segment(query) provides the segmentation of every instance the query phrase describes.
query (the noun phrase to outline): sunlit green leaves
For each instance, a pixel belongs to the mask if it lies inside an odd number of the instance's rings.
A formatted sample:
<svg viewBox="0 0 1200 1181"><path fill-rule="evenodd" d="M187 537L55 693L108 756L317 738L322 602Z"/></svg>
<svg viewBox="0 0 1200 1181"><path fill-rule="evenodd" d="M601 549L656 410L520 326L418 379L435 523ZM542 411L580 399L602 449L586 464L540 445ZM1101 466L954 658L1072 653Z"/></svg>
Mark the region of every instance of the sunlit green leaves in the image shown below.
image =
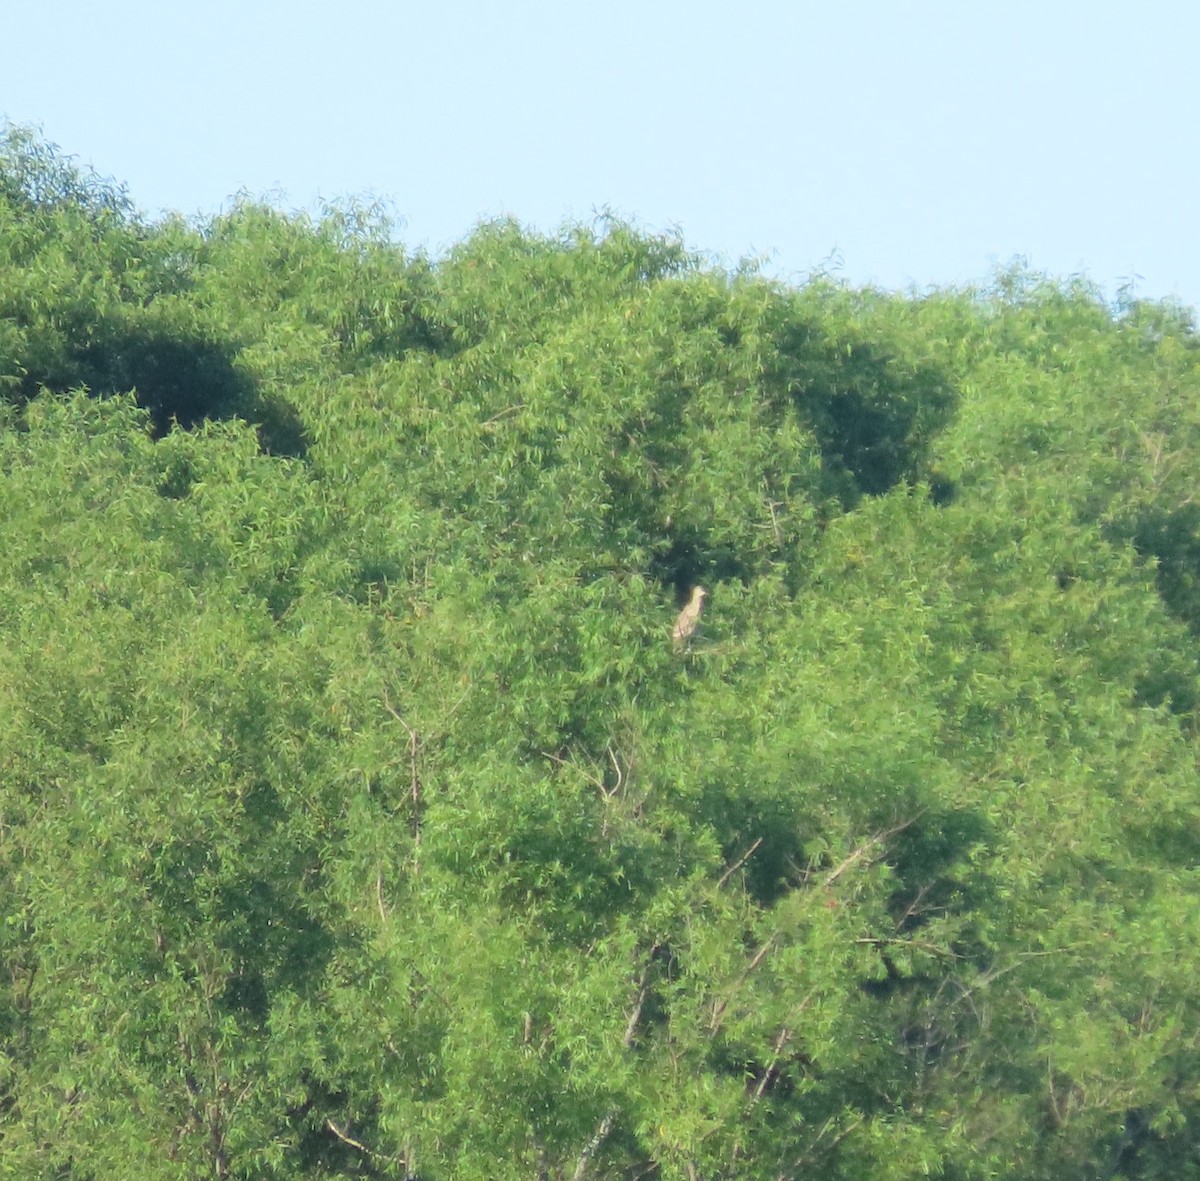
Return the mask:
<svg viewBox="0 0 1200 1181"><path fill-rule="evenodd" d="M12 132L0 157L0 713L0 1111L0 1173L22 1178L572 1177L1188 1177L1197 1106L1196 522L1191 508L1198 347L1189 315L1005 272L992 291L901 298L817 281L797 289L709 267L672 235L647 235L612 218L543 236L508 221L479 227L442 260L405 254L380 210L352 205L297 217L245 199L206 223L143 220L114 189ZM673 614L696 583L710 592L690 645L671 647Z"/></svg>

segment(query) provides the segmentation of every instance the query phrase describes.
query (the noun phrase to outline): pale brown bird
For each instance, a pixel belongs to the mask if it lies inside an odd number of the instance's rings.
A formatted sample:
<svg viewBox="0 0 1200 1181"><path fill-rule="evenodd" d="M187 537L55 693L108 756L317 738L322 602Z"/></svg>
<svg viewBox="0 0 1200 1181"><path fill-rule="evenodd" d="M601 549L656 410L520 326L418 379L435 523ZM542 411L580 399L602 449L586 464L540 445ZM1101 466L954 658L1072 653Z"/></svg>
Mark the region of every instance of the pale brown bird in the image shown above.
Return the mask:
<svg viewBox="0 0 1200 1181"><path fill-rule="evenodd" d="M680 612L675 623L672 634L674 646L677 650L687 645L696 629L700 618L703 600L708 592L701 586L696 586L692 589L690 600Z"/></svg>

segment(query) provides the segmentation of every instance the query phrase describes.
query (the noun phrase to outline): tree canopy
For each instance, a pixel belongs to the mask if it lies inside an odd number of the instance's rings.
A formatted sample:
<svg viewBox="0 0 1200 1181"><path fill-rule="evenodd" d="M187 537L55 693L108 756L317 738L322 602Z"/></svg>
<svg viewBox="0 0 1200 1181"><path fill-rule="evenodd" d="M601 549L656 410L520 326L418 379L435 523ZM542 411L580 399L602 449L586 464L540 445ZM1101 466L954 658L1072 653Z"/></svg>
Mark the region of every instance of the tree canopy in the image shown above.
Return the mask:
<svg viewBox="0 0 1200 1181"><path fill-rule="evenodd" d="M0 140L0 884L0 1176L68 1181L597 1178L1066 1180L1200 1177L1200 794L1197 776L1200 674L1200 339L1190 310L1008 269L982 289L883 294L816 277L797 287L713 264L681 241L607 217L545 235L510 221L482 224L439 259L404 249L380 209L350 203L307 216L242 198L211 219L145 218L120 186L77 166L34 133L9 126ZM670 641L676 613L702 583L706 609L686 648Z"/></svg>

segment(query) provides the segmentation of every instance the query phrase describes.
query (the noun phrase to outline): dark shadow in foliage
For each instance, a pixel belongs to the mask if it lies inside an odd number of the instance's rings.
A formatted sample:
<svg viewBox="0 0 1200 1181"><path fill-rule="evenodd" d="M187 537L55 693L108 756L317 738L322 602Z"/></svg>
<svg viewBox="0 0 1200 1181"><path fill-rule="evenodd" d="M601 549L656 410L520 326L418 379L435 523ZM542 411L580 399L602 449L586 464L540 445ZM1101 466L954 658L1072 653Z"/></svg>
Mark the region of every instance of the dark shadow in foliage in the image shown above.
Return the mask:
<svg viewBox="0 0 1200 1181"><path fill-rule="evenodd" d="M744 872L744 886L748 895L760 906L770 906L795 887L802 880L809 856L799 834L781 822L784 818L780 817L772 827L762 826L761 843L747 862ZM733 864L752 842L748 842L740 848L732 846L724 850L729 863ZM770 821L770 816L759 818L763 821Z"/></svg>
<svg viewBox="0 0 1200 1181"><path fill-rule="evenodd" d="M103 338L78 353L84 383L97 395L135 391L138 403L149 411L156 434L164 434L175 423L187 429L206 419L228 417L249 406L253 392L249 382L234 368L232 348L197 334L168 334L134 323L104 334Z"/></svg>
<svg viewBox="0 0 1200 1181"><path fill-rule="evenodd" d="M898 994L913 992L921 988L937 984L937 978L927 973L906 974L898 969L893 958L886 949L886 944L880 942L879 957L884 970L883 978L860 981L859 986L863 992L877 1000L884 1000ZM911 1049L917 1044L918 1036L914 1030L908 1030L901 1036L906 1048ZM926 1036L921 1038L923 1051L928 1051L932 1040Z"/></svg>
<svg viewBox="0 0 1200 1181"><path fill-rule="evenodd" d="M958 487L956 482L943 476L935 471L929 474L929 494L931 502L938 507L943 507L953 502L958 494Z"/></svg>
<svg viewBox="0 0 1200 1181"><path fill-rule="evenodd" d="M197 477L188 457L184 455L175 455L162 471L157 486L157 493L165 499L182 500L189 495Z"/></svg>
<svg viewBox="0 0 1200 1181"><path fill-rule="evenodd" d="M1158 1130L1152 1125L1150 1116L1144 1109L1134 1108L1125 1112L1122 1126L1108 1135L1098 1148L1106 1148L1107 1160L1092 1174L1100 1181L1110 1181L1191 1177L1195 1175L1196 1156L1195 1141L1195 1111L1185 1109L1185 1116L1167 1130Z"/></svg>
<svg viewBox="0 0 1200 1181"><path fill-rule="evenodd" d="M723 864L731 866L746 858L738 873L738 879L749 897L759 906L770 906L805 880L809 860L793 804L788 799L743 789L733 794L717 783L708 786L701 809L714 833L720 837Z"/></svg>
<svg viewBox="0 0 1200 1181"><path fill-rule="evenodd" d="M1167 611L1189 629L1194 636L1200 637L1200 505L1188 504L1173 510L1150 510L1125 530L1115 527L1105 532L1120 544L1132 535L1133 545L1143 557L1154 560L1156 589ZM1189 726L1196 724L1200 696L1197 691L1197 654L1183 644L1168 657L1162 656L1137 680L1136 695L1137 703L1156 707L1165 705Z"/></svg>
<svg viewBox="0 0 1200 1181"><path fill-rule="evenodd" d="M1158 591L1168 610L1196 635L1200 635L1200 504L1192 503L1173 510L1157 510L1149 512L1136 522L1133 541L1139 553L1157 561L1156 580Z"/></svg>
<svg viewBox="0 0 1200 1181"><path fill-rule="evenodd" d="M305 1071L301 1082L307 1097L299 1104L286 1108L287 1132L279 1139L294 1142L298 1166L297 1177L404 1177L406 1181L420 1181L416 1174L399 1174L394 1170L395 1158L383 1157L377 1169L370 1153L348 1142L349 1133L374 1142L380 1139L374 1126L378 1110L372 1110L368 1118L355 1120L348 1110L351 1104L349 1095L332 1087ZM334 1125L341 1131L340 1137L334 1130Z"/></svg>
<svg viewBox="0 0 1200 1181"><path fill-rule="evenodd" d="M1150 814L1147 819L1127 822L1124 827L1130 844L1141 853L1144 864L1164 864L1188 873L1200 862L1200 834L1192 825L1181 823L1175 816L1164 818Z"/></svg>
<svg viewBox="0 0 1200 1181"><path fill-rule="evenodd" d="M978 869L971 868L969 880L952 872L954 865L967 870L965 859L971 849L987 843L993 834L988 821L978 813L963 808L938 812L926 811L913 823L890 839L886 859L898 884L889 902L889 908L896 922L898 933L909 933L919 928L935 916L973 910L980 904L979 887L982 881Z"/></svg>
<svg viewBox="0 0 1200 1181"><path fill-rule="evenodd" d="M248 1017L257 1027L263 1027L269 1014L269 999L265 982L261 973L243 968L238 969L227 981L220 1005L227 1011Z"/></svg>
<svg viewBox="0 0 1200 1181"><path fill-rule="evenodd" d="M250 863L245 874L221 886L216 918L221 941L230 953L234 967L221 1000L225 1009L261 1027L268 1019L272 993L281 989L301 995L319 982L334 951L335 937L305 906L306 891L319 891L320 879L317 851L301 849L281 840L278 828L286 818L286 809L276 790L264 781L249 786L243 798L242 845Z"/></svg>
<svg viewBox="0 0 1200 1181"><path fill-rule="evenodd" d="M707 1060L708 1069L727 1078L740 1080L745 1088L747 1095L755 1097L755 1101L766 1097L785 1104L796 1096L796 1082L810 1073L813 1065L810 1057L801 1050L789 1048L787 1052L772 1058L762 1055L747 1056L743 1047L727 1044L722 1037L713 1041Z"/></svg>
<svg viewBox="0 0 1200 1181"><path fill-rule="evenodd" d="M1155 708L1164 704L1176 716L1185 720L1195 717L1198 703L1195 672L1175 664L1164 664L1137 678L1135 698L1138 704ZM1185 727L1190 728L1190 723L1185 723Z"/></svg>
<svg viewBox="0 0 1200 1181"><path fill-rule="evenodd" d="M366 364L385 358L402 358L410 352L423 352L445 359L454 358L468 346L456 337L452 326L443 322L438 314L436 282L428 262L421 257L406 264L403 283L397 283L394 277L381 278L379 287L371 291L371 298L362 299L334 329L333 334L342 347L347 361L351 358ZM378 305L381 300L389 305L386 315L381 313Z"/></svg>
<svg viewBox="0 0 1200 1181"><path fill-rule="evenodd" d="M222 891L222 920L228 923L232 936L228 943L238 967L227 982L223 1000L228 1011L240 1014L258 1024L264 1023L269 1015L271 985L299 992L319 980L335 948L330 932L288 893L289 884L258 876L231 885Z"/></svg>
<svg viewBox="0 0 1200 1181"><path fill-rule="evenodd" d="M517 913L532 904L542 910L539 920L542 935L555 942L585 944L602 932L633 896L649 891L654 868L637 847L615 842L609 845L595 839L592 819L585 814L575 815L553 803L540 808L530 800L496 842L497 861L504 866L507 878L502 895ZM562 898L572 898L573 904L562 904Z"/></svg>
<svg viewBox="0 0 1200 1181"><path fill-rule="evenodd" d="M781 360L769 378L770 384L789 394L815 433L831 477L830 493L847 502L859 495L881 495L902 481L922 478L931 440L952 419L958 399L946 375L931 367L900 367L886 351L868 343L839 344L828 339L815 324L791 324L777 340ZM845 488L845 477L849 477L851 488Z"/></svg>
<svg viewBox="0 0 1200 1181"><path fill-rule="evenodd" d="M971 810L955 809L940 812L928 811L888 841L886 860L897 882L887 905L895 924L895 936L899 941L919 930L934 918L965 914L984 906L988 885L977 867L968 867L966 859L971 849L989 841L993 830L985 817ZM940 978L926 973L908 974L899 970L888 952L887 941L880 941L879 950L884 977L859 983L866 994L881 1000L900 993L917 993L939 986ZM907 1032L909 1050L928 1054L941 1039L931 1026L918 1023ZM988 958L982 947L959 944L953 948L956 955L985 968Z"/></svg>
<svg viewBox="0 0 1200 1181"><path fill-rule="evenodd" d="M8 310L9 346L16 354L0 360L18 379L6 396L19 405L32 399L44 388L60 394L83 386L99 397L136 391L137 402L150 412L155 433L161 437L176 424L187 430L206 420L239 417L258 425L261 445L267 454L301 458L307 450L307 439L297 411L281 397L260 395L250 378L235 366L237 343L217 338L197 324L167 323L166 316L188 314L169 302L123 292L121 310L107 314L76 299L63 298L51 309L19 305ZM124 188L77 164L34 130L0 122L0 203L36 230L35 239L82 232L85 241L111 239L117 255L155 237L158 229L141 222ZM109 259L110 281L118 280L120 263ZM161 284L154 294L170 293L178 283ZM53 221L60 213L68 218L65 226ZM69 215L84 219L82 231Z"/></svg>
<svg viewBox="0 0 1200 1181"><path fill-rule="evenodd" d="M28 370L16 392L19 403L31 399L43 387L59 394L83 386L98 398L133 391L139 404L149 412L156 438L166 434L174 425L190 430L204 421L239 417L258 425L260 444L267 454L302 459L308 443L301 420L293 407L281 397L261 395L250 377L235 366L236 345L218 340L197 329L170 329L147 323L101 324L79 326L76 333L83 341L69 342L61 353L48 359L46 368Z"/></svg>
<svg viewBox="0 0 1200 1181"><path fill-rule="evenodd" d="M260 446L266 455L284 458L303 459L307 453L310 440L297 409L282 396L255 393L242 416L256 425Z"/></svg>
<svg viewBox="0 0 1200 1181"><path fill-rule="evenodd" d="M406 566L385 556L359 565L344 593L356 603L378 607L390 600L394 588L406 586L407 574Z"/></svg>
<svg viewBox="0 0 1200 1181"><path fill-rule="evenodd" d="M748 582L753 572L731 547L724 545L712 546L698 529L687 527L676 532L661 550L651 559L650 573L660 584L673 587L678 608L688 602L693 586L704 585L710 589L716 584L736 580Z"/></svg>
<svg viewBox="0 0 1200 1181"><path fill-rule="evenodd" d="M1154 1137L1149 1121L1141 1109L1132 1109L1126 1112L1121 1132L1113 1137L1113 1143L1109 1151L1109 1160L1103 1172L1097 1175L1106 1179L1121 1177L1137 1177L1143 1175L1141 1155L1143 1146Z"/></svg>

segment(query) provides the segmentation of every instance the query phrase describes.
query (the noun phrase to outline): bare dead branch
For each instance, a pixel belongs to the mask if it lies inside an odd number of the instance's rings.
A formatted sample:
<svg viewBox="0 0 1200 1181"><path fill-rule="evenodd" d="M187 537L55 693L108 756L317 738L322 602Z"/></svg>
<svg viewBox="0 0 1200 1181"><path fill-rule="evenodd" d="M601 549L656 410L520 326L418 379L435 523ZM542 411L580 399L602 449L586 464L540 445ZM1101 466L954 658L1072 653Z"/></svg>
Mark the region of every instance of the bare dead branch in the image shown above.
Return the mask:
<svg viewBox="0 0 1200 1181"><path fill-rule="evenodd" d="M341 1141L368 1156L372 1155L370 1150L364 1144L345 1133L332 1119L327 1118L326 1125L331 1132Z"/></svg>
<svg viewBox="0 0 1200 1181"><path fill-rule="evenodd" d="M777 502L771 497L769 483L764 475L763 485L767 492L765 502L768 508L771 520L771 524L777 545L783 547L783 536L776 510L778 507L782 507L782 502Z"/></svg>
<svg viewBox="0 0 1200 1181"><path fill-rule="evenodd" d="M919 819L926 809L922 809L912 817L882 832L874 834L854 850L824 878L822 885L827 887L831 885L847 871L871 852L885 844L887 840L908 828Z"/></svg>
<svg viewBox="0 0 1200 1181"><path fill-rule="evenodd" d="M755 1090L751 1106L759 1101L774 1078L780 1055L783 1048L791 1038L792 1033L787 1027L783 1027L774 1043L772 1056Z"/></svg>
<svg viewBox="0 0 1200 1181"><path fill-rule="evenodd" d="M388 917L383 897L382 878L382 873L377 872L376 879L376 896L378 909L381 916L381 920L386 924Z"/></svg>
<svg viewBox="0 0 1200 1181"><path fill-rule="evenodd" d="M415 849L414 856L414 869L419 871L419 848L421 841L422 784L419 767L419 759L421 740L419 734L391 704L385 692L382 701L386 710L404 729L408 735L408 752L410 768L410 793L412 804L411 826ZM461 703L461 697L455 708Z"/></svg>
<svg viewBox="0 0 1200 1181"><path fill-rule="evenodd" d="M622 1039L622 1047L627 1050L632 1047L650 986L650 977L655 955L661 944L655 942L647 955L645 965L638 983L638 992L632 1010L629 1014ZM571 1181L582 1181L589 1169L592 1159L610 1133L617 1117L617 1108L610 1108L599 1122L593 1135L581 1151Z"/></svg>
<svg viewBox="0 0 1200 1181"><path fill-rule="evenodd" d="M578 763L547 751L538 752L545 758L561 766L574 770L585 780L594 786L603 794L607 795L603 780L598 776L583 769Z"/></svg>
<svg viewBox="0 0 1200 1181"><path fill-rule="evenodd" d="M572 1181L583 1181L590 1167L592 1159L611 1131L616 1119L616 1109L610 1109L599 1122L593 1135L581 1151L576 1167L572 1175Z"/></svg>
<svg viewBox="0 0 1200 1181"><path fill-rule="evenodd" d="M421 781L418 766L419 738L413 731L410 735L409 750L410 760L412 811L412 824L414 845L420 846L421 838Z"/></svg>
<svg viewBox="0 0 1200 1181"><path fill-rule="evenodd" d="M526 408L522 402L509 406L498 412L491 417L482 421L480 425L484 427L493 425L507 417L520 412Z"/></svg>
<svg viewBox="0 0 1200 1181"><path fill-rule="evenodd" d="M806 1149L796 1158L787 1173L781 1174L781 1178L792 1176L806 1164L814 1159L813 1155L821 1141L834 1123L834 1117L829 1117L825 1122L815 1138L810 1143ZM861 1114L853 1119L830 1140L825 1151L831 1150L855 1130L866 1119Z"/></svg>
<svg viewBox="0 0 1200 1181"><path fill-rule="evenodd" d="M738 861L729 867L718 881L717 888L723 887L733 874L745 864L758 848L762 844L763 838L759 836L751 845Z"/></svg>
<svg viewBox="0 0 1200 1181"><path fill-rule="evenodd" d="M623 773L619 762L612 748L611 742L606 747L606 752L612 764L616 777L616 781L614 787L610 790L604 792L606 799L611 799L619 793L625 782L625 777Z"/></svg>
<svg viewBox="0 0 1200 1181"><path fill-rule="evenodd" d="M778 935L772 935L759 949L735 982L726 998L714 1002L712 1016L710 1020L710 1033L715 1034L718 1030L730 1002L752 973L758 968L774 946Z"/></svg>
<svg viewBox="0 0 1200 1181"><path fill-rule="evenodd" d="M921 886L903 913L895 921L895 925L899 930L908 919L915 917L921 912L921 903L932 888L928 883Z"/></svg>
<svg viewBox="0 0 1200 1181"><path fill-rule="evenodd" d="M651 947L646 958L646 963L639 980L637 997L632 1012L629 1016L622 1043L624 1049L628 1049L632 1046L645 1001L649 991L650 981L650 975L653 965L654 957L659 950L661 945L656 941Z"/></svg>
<svg viewBox="0 0 1200 1181"><path fill-rule="evenodd" d="M623 1047L627 1049L631 1047L636 1034L637 1027L640 1021L642 1011L649 987L648 982L643 982L632 1012L629 1016L622 1041Z"/></svg>
<svg viewBox="0 0 1200 1181"><path fill-rule="evenodd" d="M926 941L907 939L900 937L861 937L854 940L855 945L882 947L900 947L916 949L940 957L953 960L961 959L961 956L949 949Z"/></svg>

